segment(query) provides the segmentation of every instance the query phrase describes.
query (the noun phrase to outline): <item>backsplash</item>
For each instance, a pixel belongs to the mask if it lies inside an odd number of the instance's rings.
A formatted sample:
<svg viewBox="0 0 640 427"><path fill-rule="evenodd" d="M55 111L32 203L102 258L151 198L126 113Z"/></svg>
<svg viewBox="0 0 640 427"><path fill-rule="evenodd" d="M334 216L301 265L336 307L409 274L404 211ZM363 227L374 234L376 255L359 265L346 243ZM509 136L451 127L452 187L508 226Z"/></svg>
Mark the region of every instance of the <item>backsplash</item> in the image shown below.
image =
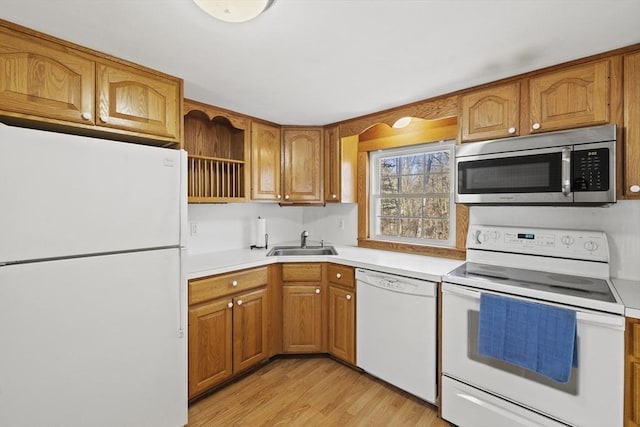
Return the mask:
<svg viewBox="0 0 640 427"><path fill-rule="evenodd" d="M253 244L257 217L266 218L270 246L280 243L298 241L303 230L309 231L309 244L315 244L321 240L338 245L357 245L357 204L330 204L324 207L283 207L269 203L239 203L234 204L190 204L188 208L189 226L195 225L198 233L188 236L187 242L189 253L197 253L246 248ZM557 207L535 206L471 206L470 211L470 224L601 230L607 233L611 255L611 276L619 278L640 280L640 204L636 201L620 201L611 207Z"/></svg>
<svg viewBox="0 0 640 427"><path fill-rule="evenodd" d="M187 246L190 254L224 250L248 248L253 244L256 230L256 220L259 216L266 219L266 230L269 237L269 246L285 242L299 241L301 232L306 229L309 233L308 243L315 244L323 240L329 243L344 245L355 245L357 241L357 204L332 204L325 207L283 207L270 203L232 203L228 204L188 204L188 227Z"/></svg>

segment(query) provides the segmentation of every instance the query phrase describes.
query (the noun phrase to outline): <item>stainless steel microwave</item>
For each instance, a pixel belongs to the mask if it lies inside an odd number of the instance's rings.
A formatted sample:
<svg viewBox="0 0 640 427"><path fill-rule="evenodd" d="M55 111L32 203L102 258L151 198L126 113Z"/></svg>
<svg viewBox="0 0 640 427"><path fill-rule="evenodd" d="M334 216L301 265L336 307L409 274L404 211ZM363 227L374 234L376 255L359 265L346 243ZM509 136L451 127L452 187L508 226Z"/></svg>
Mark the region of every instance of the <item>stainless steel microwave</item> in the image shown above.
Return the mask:
<svg viewBox="0 0 640 427"><path fill-rule="evenodd" d="M616 203L616 128L614 124L601 126L458 145L455 154L456 193L455 202L469 204L572 205L602 205Z"/></svg>

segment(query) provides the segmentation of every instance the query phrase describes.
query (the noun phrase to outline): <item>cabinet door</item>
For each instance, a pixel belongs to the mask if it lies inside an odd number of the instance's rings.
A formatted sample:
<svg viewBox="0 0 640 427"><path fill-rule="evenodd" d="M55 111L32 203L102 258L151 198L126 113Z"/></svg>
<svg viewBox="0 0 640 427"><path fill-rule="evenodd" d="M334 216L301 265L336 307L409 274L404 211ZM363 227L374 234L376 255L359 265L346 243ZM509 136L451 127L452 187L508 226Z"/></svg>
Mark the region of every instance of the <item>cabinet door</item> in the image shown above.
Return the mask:
<svg viewBox="0 0 640 427"><path fill-rule="evenodd" d="M70 49L39 39L4 28L0 28L0 91L0 110L13 116L34 116L38 119L49 119L90 124L94 124L95 63Z"/></svg>
<svg viewBox="0 0 640 427"><path fill-rule="evenodd" d="M260 289L255 291L235 297L234 300L234 316L233 320L234 336L234 354L233 361L234 373L244 370L267 358L267 330L268 314L267 293L266 289Z"/></svg>
<svg viewBox="0 0 640 427"><path fill-rule="evenodd" d="M277 201L281 200L281 149L280 132L279 128L274 126L253 122L251 126L251 198L254 200L268 200Z"/></svg>
<svg viewBox="0 0 640 427"><path fill-rule="evenodd" d="M353 291L349 291L335 286L329 286L329 312L328 349L331 354L351 364L355 364L355 295Z"/></svg>
<svg viewBox="0 0 640 427"><path fill-rule="evenodd" d="M626 196L640 196L640 52L624 56L624 172L623 194Z"/></svg>
<svg viewBox="0 0 640 427"><path fill-rule="evenodd" d="M107 127L162 137L173 140L179 140L182 120L180 116L181 89L179 81L173 81L151 73L129 67L125 67L110 63L106 64L99 63L97 75L98 107L99 114L97 124Z"/></svg>
<svg viewBox="0 0 640 427"><path fill-rule="evenodd" d="M188 358L189 396L191 398L230 377L233 373L232 358L232 311L233 304L230 299L219 299L198 307L189 309L189 330L188 334L189 340L188 346L189 354Z"/></svg>
<svg viewBox="0 0 640 427"><path fill-rule="evenodd" d="M625 339L626 345L626 363L625 396L625 427L640 427L640 320L637 319L627 318L626 327L626 335Z"/></svg>
<svg viewBox="0 0 640 427"><path fill-rule="evenodd" d="M597 62L580 65L529 79L529 116L528 131L533 132L541 132L590 125L603 124L609 122L609 59Z"/></svg>
<svg viewBox="0 0 640 427"><path fill-rule="evenodd" d="M283 190L285 202L323 202L322 155L322 129L284 129L283 134Z"/></svg>
<svg viewBox="0 0 640 427"><path fill-rule="evenodd" d="M322 352L322 305L321 284L316 284L292 285L283 286L283 352L290 353Z"/></svg>
<svg viewBox="0 0 640 427"><path fill-rule="evenodd" d="M341 202L341 155L339 133L339 126L333 126L324 129L324 193L326 202Z"/></svg>
<svg viewBox="0 0 640 427"><path fill-rule="evenodd" d="M500 138L518 135L519 107L519 95L520 87L519 83L511 83L466 94L461 96L461 134L462 141L469 141Z"/></svg>

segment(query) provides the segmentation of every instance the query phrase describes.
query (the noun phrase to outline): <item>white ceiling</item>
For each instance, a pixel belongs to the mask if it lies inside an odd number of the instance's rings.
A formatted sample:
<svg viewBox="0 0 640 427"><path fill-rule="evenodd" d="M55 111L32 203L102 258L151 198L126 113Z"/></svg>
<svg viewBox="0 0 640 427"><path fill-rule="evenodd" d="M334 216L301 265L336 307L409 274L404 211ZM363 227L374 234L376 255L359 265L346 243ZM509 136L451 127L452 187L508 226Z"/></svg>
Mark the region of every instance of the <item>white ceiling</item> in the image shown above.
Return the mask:
<svg viewBox="0 0 640 427"><path fill-rule="evenodd" d="M640 42L640 0L276 0L273 6L255 20L240 25L218 21L203 12L190 0L0 0L1 18L183 78L187 97L282 124L322 125L378 111L574 59Z"/></svg>

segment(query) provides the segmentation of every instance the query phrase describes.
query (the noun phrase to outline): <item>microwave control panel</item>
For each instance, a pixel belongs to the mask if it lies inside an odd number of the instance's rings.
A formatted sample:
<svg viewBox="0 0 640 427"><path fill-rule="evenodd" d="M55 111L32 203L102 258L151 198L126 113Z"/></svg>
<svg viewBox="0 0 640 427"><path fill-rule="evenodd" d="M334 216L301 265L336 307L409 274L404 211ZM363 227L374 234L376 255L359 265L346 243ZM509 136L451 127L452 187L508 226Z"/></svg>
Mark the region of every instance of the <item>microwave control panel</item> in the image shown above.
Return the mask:
<svg viewBox="0 0 640 427"><path fill-rule="evenodd" d="M587 150L577 150L572 152L572 191L576 192L589 191L608 191L610 186L609 179L609 151L606 147Z"/></svg>

